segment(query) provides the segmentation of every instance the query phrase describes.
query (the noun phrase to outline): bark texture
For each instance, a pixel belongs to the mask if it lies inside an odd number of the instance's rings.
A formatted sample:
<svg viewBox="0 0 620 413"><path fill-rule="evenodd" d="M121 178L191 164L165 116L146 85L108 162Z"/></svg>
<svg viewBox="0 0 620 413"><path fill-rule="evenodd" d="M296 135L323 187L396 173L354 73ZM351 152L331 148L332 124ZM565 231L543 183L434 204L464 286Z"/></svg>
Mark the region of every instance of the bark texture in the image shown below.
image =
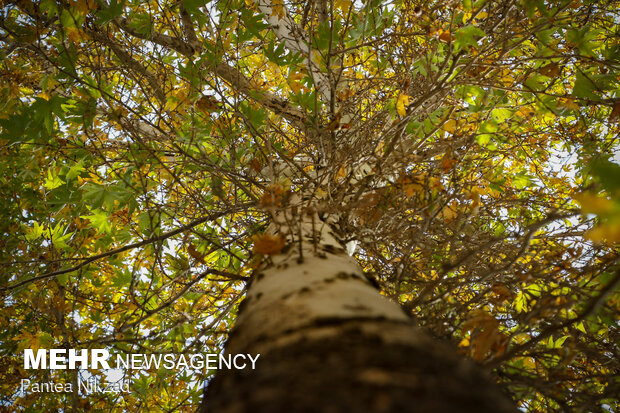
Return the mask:
<svg viewBox="0 0 620 413"><path fill-rule="evenodd" d="M326 224L300 217L288 217L277 229L294 240L293 247L300 243L293 233L302 234L302 260L298 248L290 248L289 253L274 257L272 265L256 275L250 287L226 346L227 353L261 353L255 370L220 370L210 382L201 407L202 412L232 413L253 412L517 412L515 406L507 399L484 371L470 361L459 356L454 348L432 338L420 328L416 328L399 306L383 297L364 276L356 262L348 256ZM286 224L293 218L302 221L291 230Z"/></svg>

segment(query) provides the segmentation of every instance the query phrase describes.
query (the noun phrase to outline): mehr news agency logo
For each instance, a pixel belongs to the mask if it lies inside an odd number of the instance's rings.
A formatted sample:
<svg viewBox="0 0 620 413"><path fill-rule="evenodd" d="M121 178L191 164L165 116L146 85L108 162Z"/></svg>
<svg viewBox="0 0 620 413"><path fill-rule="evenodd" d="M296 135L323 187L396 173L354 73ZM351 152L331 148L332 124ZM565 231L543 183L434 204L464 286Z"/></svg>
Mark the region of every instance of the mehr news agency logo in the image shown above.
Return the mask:
<svg viewBox="0 0 620 413"><path fill-rule="evenodd" d="M75 390L82 394L87 395L95 393L130 393L130 380L125 378L111 379L114 374L110 374L106 383L102 383L100 377L87 372L91 369L100 369L115 372L117 376L123 376L122 372L129 370L143 370L163 368L169 370L192 370L196 372L207 372L211 370L230 369L243 369L250 368L254 370L260 354L230 354L208 353L183 354L169 353L150 354L136 353L111 356L107 349L37 349L36 354L33 349L24 349L24 370L38 370L43 369L56 370L79 369L86 372L78 375L77 390L72 382L51 381L39 382L34 382L30 379L22 379L20 385L21 394L36 393L69 393Z"/></svg>

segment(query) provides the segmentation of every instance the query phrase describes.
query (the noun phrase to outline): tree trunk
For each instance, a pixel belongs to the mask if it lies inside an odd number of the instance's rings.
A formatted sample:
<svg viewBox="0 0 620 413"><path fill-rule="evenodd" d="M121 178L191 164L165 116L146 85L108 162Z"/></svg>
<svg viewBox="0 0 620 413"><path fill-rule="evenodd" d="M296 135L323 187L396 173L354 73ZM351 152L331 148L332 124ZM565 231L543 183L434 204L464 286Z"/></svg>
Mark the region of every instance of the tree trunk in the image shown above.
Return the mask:
<svg viewBox="0 0 620 413"><path fill-rule="evenodd" d="M474 363L459 356L453 347L432 338L421 329L413 326L411 319L398 306L381 295L333 235L328 226L314 215L314 219L297 217L280 222L279 232L294 240L285 253L273 256L270 265L255 275L240 309L238 319L226 345L226 353L260 353L255 370L219 370L210 382L200 411L219 413L246 412L479 412L516 412L516 408L500 391L496 384ZM303 243L290 233L302 234Z"/></svg>

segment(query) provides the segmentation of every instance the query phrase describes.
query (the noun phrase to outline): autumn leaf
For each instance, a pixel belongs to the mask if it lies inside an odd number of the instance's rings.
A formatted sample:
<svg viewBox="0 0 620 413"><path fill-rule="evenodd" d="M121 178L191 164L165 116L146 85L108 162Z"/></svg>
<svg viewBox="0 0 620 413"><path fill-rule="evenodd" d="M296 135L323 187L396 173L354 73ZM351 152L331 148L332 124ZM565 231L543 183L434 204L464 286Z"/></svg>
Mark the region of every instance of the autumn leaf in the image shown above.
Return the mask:
<svg viewBox="0 0 620 413"><path fill-rule="evenodd" d="M254 244L252 252L265 255L272 255L280 253L286 244L286 239L280 235L262 234L255 234L252 238Z"/></svg>
<svg viewBox="0 0 620 413"><path fill-rule="evenodd" d="M271 16L278 16L279 19L281 19L285 16L284 5L283 0L274 0L272 4L272 12Z"/></svg>
<svg viewBox="0 0 620 413"><path fill-rule="evenodd" d="M450 32L451 31L440 29L439 32L439 39L444 42L449 42L452 40L452 36Z"/></svg>
<svg viewBox="0 0 620 413"><path fill-rule="evenodd" d="M413 196L417 193L421 193L424 189L423 182L424 184L424 177L416 177L412 178L412 177L405 176L404 178L399 178L399 183L402 187L404 191L406 196L409 198Z"/></svg>
<svg viewBox="0 0 620 413"><path fill-rule="evenodd" d="M611 211L614 207L613 202L608 198L599 196L595 194L589 192L585 192L576 195L575 198L581 205L581 209L584 214L590 214L588 213L599 214L603 214Z"/></svg>
<svg viewBox="0 0 620 413"><path fill-rule="evenodd" d="M301 91L303 86L300 80L304 78L304 74L300 72L294 72L289 75L287 80L289 86L293 92L293 93L297 94Z"/></svg>
<svg viewBox="0 0 620 413"><path fill-rule="evenodd" d="M446 131L446 132L453 133L456 131L457 124L456 120L452 119L450 119L446 121L442 127L442 129Z"/></svg>
<svg viewBox="0 0 620 413"><path fill-rule="evenodd" d="M280 183L276 183L267 186L259 200L259 204L265 209L283 206L286 199L289 194L289 190L284 184Z"/></svg>
<svg viewBox="0 0 620 413"><path fill-rule="evenodd" d="M476 309L471 312L462 326L463 330L472 332L469 345L470 345L472 358L477 361L482 361L491 350L494 355L501 355L506 349L507 338L499 329L500 324L496 318L481 309Z"/></svg>
<svg viewBox="0 0 620 413"><path fill-rule="evenodd" d="M457 160L450 152L446 152L442 158L441 162L441 166L442 170L444 173L448 173L453 167L457 162Z"/></svg>
<svg viewBox="0 0 620 413"><path fill-rule="evenodd" d="M202 263L203 264L205 263L204 259L204 255L197 250L192 243L188 245L187 250L188 254L198 262Z"/></svg>
<svg viewBox="0 0 620 413"><path fill-rule="evenodd" d="M195 104L197 108L203 112L212 112L216 111L221 110L222 107L219 101L212 96L206 95L201 97L197 100Z"/></svg>
<svg viewBox="0 0 620 413"><path fill-rule="evenodd" d="M615 101L612 110L609 117L609 121L612 122L620 122L620 101Z"/></svg>
<svg viewBox="0 0 620 413"><path fill-rule="evenodd" d="M340 121L342 116L340 112L337 112L334 116L332 120L326 125L325 129L330 131L334 131L340 128Z"/></svg>
<svg viewBox="0 0 620 413"><path fill-rule="evenodd" d="M559 107L577 111L580 109L579 105L576 103L574 99L570 98L562 98L558 100L558 102L557 106Z"/></svg>
<svg viewBox="0 0 620 413"><path fill-rule="evenodd" d="M457 210L458 204L454 199L453 201L443 207L438 214L438 217L443 220L447 223L453 222L455 218L458 217L458 212Z"/></svg>
<svg viewBox="0 0 620 413"><path fill-rule="evenodd" d="M559 76L561 72L561 68L558 63L554 62L542 67L539 69L539 73L548 77L555 77Z"/></svg>
<svg viewBox="0 0 620 413"><path fill-rule="evenodd" d="M409 104L409 102L410 96L409 96L405 94L400 94L397 99L396 106L398 114L402 117L406 116L406 109Z"/></svg>

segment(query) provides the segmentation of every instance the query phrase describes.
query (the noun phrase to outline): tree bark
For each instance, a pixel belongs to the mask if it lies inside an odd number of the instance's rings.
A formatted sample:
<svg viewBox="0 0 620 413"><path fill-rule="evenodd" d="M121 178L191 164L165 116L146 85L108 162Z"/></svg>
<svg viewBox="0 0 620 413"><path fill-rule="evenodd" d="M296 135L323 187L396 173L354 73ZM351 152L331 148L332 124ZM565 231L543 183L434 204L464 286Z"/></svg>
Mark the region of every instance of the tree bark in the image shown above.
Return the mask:
<svg viewBox="0 0 620 413"><path fill-rule="evenodd" d="M435 339L421 329L416 327L399 306L382 296L340 244L327 225L315 215L314 219L296 216L281 220L278 231L293 240L286 253L273 256L269 266L255 275L240 309L237 322L226 343L226 353L260 353L255 370L219 370L210 382L201 407L202 412L232 413L253 412L516 412L516 408L483 370L472 362L459 356L453 347ZM294 234L302 234L302 244Z"/></svg>

